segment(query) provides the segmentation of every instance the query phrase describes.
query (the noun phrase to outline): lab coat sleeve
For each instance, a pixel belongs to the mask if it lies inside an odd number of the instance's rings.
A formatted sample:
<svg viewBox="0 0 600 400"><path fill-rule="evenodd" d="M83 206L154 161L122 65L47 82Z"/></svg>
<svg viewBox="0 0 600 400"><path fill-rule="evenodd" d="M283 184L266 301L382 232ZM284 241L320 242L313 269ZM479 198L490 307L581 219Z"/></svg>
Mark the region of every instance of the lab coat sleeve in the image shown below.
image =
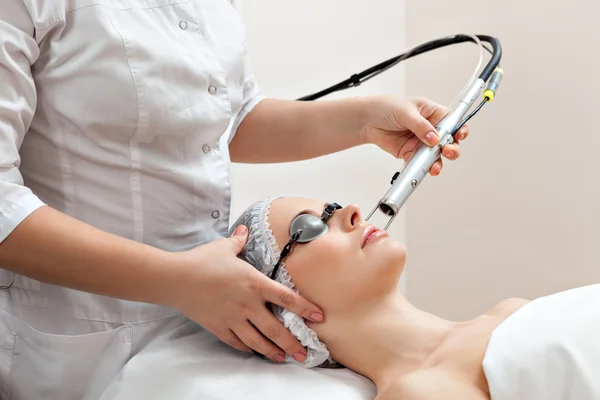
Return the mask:
<svg viewBox="0 0 600 400"><path fill-rule="evenodd" d="M261 94L259 86L251 70L248 55L244 54L244 81L242 99L241 107L234 120L229 138L229 142L230 144L237 132L239 127L243 121L256 105L265 98Z"/></svg>
<svg viewBox="0 0 600 400"><path fill-rule="evenodd" d="M261 94L259 86L252 71L248 55L246 51L246 43L244 43L243 68L244 80L241 107L238 113L234 117L232 126L228 140L229 144L233 140L242 122L257 104L265 98ZM241 14L243 6L242 0L229 0L233 8L237 10L237 12Z"/></svg>
<svg viewBox="0 0 600 400"><path fill-rule="evenodd" d="M18 0L2 1L0 9L0 243L28 216L44 204L31 190L24 185L23 178L19 170L20 161L19 150L25 135L29 128L34 114L37 100L35 84L31 72L31 66L39 56L39 49L34 36L34 26L30 14L22 1Z"/></svg>

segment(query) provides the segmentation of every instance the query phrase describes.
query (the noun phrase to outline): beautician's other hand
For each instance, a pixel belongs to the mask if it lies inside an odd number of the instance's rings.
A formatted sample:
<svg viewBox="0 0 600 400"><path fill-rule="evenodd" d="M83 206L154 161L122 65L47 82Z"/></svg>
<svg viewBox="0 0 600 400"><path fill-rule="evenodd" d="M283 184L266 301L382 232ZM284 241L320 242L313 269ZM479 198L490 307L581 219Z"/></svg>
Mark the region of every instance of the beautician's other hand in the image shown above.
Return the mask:
<svg viewBox="0 0 600 400"><path fill-rule="evenodd" d="M298 361L305 361L306 350L265 306L267 302L278 305L314 322L320 322L323 318L322 311L293 291L267 277L250 265L236 257L246 245L249 230L243 225L238 227L231 237L217 240L183 253L177 253L178 260L176 264L182 272L178 274L182 280L174 284L175 294L174 307L185 315L216 335L221 341L238 350L248 352L252 349L277 362L284 361L286 353Z"/></svg>
<svg viewBox="0 0 600 400"><path fill-rule="evenodd" d="M406 161L420 141L431 146L439 143L439 137L434 127L445 115L447 108L424 98L401 98L389 96L375 96L368 99L368 114L364 132L366 142L377 145L397 158L402 158ZM465 124L456 134L454 144L445 146L442 151L442 156L450 160L456 160L460 154L460 145L458 141L465 139L468 135L468 128ZM441 158L431 168L429 172L434 176L438 176L443 166Z"/></svg>

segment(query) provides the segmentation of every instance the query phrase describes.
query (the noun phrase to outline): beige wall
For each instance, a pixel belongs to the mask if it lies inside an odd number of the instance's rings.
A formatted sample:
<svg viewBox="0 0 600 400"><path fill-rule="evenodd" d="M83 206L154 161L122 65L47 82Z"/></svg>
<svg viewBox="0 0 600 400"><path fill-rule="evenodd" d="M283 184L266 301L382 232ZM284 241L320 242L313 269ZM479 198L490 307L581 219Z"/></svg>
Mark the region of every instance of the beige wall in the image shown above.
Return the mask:
<svg viewBox="0 0 600 400"><path fill-rule="evenodd" d="M497 2L457 0L407 1L407 43L411 45L450 33L477 33L498 36L503 44L505 77L496 101L486 106L470 125L472 134L464 144L462 157L458 162L447 164L442 177L426 180L407 204L408 296L415 305L448 318L464 319L477 315L504 298L516 296L531 298L582 285L600 282L600 161L596 155L600 145L600 130L597 122L600 115L600 26L597 17L600 13L600 1L513 0ZM476 46L466 44L411 60L407 72L407 92L431 97L446 103L450 102L464 83L472 68L465 60L475 60Z"/></svg>

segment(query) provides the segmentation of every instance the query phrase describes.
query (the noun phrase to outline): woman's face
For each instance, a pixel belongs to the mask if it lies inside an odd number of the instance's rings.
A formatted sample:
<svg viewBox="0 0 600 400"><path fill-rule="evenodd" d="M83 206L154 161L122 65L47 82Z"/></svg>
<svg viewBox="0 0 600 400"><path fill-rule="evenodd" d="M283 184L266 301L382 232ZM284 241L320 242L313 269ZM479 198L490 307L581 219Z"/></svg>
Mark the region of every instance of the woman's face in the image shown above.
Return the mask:
<svg viewBox="0 0 600 400"><path fill-rule="evenodd" d="M328 221L329 231L324 235L308 243L295 243L292 252L283 260L295 286L306 299L317 304L327 312L334 310L341 311L359 302L367 302L375 300L397 289L399 279L405 264L406 254L405 247L400 242L390 239L387 234L363 221L358 207L351 205L335 211ZM327 204L311 199L286 197L275 200L272 204L269 218L269 222L280 249L290 240L290 224L299 213L311 213L320 217Z"/></svg>

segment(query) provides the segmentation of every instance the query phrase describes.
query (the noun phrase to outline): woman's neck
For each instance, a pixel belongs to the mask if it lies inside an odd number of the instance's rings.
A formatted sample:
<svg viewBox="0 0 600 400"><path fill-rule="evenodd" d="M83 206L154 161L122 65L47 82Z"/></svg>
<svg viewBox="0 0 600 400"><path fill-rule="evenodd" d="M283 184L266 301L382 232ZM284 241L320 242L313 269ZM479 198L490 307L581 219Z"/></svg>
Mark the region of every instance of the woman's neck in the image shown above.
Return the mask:
<svg viewBox="0 0 600 400"><path fill-rule="evenodd" d="M371 379L376 385L380 393L390 385L405 375L435 361L436 351L457 325L413 307L398 291L374 304L354 308L351 312L340 314L328 312L327 322L311 326L323 342L327 343L333 358L347 367Z"/></svg>

